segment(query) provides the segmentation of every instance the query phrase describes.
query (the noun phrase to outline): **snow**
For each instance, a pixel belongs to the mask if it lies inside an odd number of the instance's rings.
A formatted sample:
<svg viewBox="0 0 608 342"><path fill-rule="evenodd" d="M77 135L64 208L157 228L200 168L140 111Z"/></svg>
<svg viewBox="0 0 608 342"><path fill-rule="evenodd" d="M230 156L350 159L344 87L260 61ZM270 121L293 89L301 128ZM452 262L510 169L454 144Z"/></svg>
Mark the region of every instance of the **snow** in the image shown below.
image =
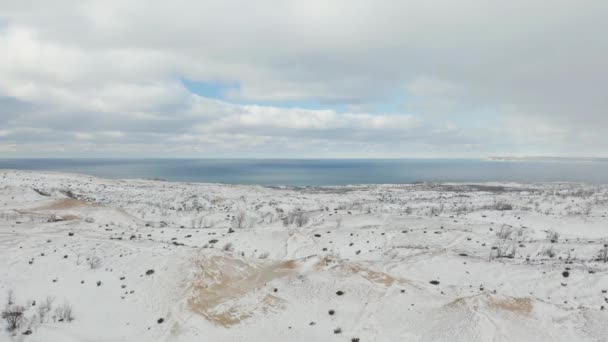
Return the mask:
<svg viewBox="0 0 608 342"><path fill-rule="evenodd" d="M11 332L3 319L0 325L0 341L356 341L601 341L607 337L608 305L608 264L599 258L608 241L608 186L569 183L531 184L506 183L378 185L296 188L184 183L143 180L107 180L84 175L0 170L0 308L6 312L9 293L13 293L13 304L25 307L20 327ZM60 320L55 310L66 303L73 308L73 321ZM40 308L47 299L54 299L48 313L40 320Z"/></svg>

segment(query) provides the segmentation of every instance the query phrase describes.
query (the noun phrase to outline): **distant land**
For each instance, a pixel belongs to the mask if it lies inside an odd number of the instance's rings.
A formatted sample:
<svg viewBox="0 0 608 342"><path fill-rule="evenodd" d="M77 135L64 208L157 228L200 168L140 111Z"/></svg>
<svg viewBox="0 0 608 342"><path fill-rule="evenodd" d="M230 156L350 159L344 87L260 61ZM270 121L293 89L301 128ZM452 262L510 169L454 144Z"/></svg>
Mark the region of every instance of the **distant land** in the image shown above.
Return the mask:
<svg viewBox="0 0 608 342"><path fill-rule="evenodd" d="M492 161L509 161L532 162L608 162L608 158L604 157L565 157L543 156L528 156L524 157L506 156L492 156L485 159Z"/></svg>

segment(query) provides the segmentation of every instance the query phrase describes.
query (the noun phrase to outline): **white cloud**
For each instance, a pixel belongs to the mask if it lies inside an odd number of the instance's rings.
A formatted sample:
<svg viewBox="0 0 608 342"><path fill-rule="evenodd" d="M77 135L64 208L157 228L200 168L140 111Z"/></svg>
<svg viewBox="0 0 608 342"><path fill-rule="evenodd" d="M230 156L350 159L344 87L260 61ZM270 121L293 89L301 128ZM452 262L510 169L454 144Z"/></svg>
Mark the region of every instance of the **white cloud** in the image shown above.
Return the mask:
<svg viewBox="0 0 608 342"><path fill-rule="evenodd" d="M67 153L80 153L84 150L119 154L123 151L180 151L183 155L203 153L250 155L252 145L269 156L288 150L296 156L305 153L348 155L352 153L407 156L430 155L460 156L545 151L555 154L605 154L608 138L602 131L608 126L608 100L603 87L608 78L608 47L605 37L608 2L596 0L582 2L529 0L525 1L393 1L347 0L331 1L212 0L142 1L133 0L29 1L0 2L0 143L31 154L29 147L52 143ZM223 102L194 95L182 86L180 79L229 84ZM328 109L286 108L280 101L314 101ZM336 103L355 110L348 112L332 109ZM387 111L383 103L401 102Z"/></svg>

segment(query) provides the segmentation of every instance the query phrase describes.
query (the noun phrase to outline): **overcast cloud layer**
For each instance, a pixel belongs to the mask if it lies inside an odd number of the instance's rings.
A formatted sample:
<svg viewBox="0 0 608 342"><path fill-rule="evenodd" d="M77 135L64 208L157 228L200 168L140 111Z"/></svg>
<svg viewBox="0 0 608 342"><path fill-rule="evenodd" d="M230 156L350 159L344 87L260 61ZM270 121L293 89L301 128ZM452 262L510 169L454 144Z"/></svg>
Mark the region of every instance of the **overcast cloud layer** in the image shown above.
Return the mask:
<svg viewBox="0 0 608 342"><path fill-rule="evenodd" d="M604 0L572 1L553 0L469 1L258 0L254 1L212 0L135 1L131 0L0 0L0 157L56 156L229 157L472 157L510 155L608 156L608 20L608 2ZM197 91L197 85L213 90L208 93Z"/></svg>

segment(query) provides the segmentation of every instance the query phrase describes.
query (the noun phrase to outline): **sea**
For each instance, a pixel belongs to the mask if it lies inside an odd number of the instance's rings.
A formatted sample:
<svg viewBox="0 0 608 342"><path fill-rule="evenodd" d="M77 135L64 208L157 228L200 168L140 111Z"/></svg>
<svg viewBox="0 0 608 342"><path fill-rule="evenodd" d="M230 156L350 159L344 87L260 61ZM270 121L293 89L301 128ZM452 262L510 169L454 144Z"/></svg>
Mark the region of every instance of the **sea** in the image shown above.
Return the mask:
<svg viewBox="0 0 608 342"><path fill-rule="evenodd" d="M238 184L255 184L269 186L325 186L359 184L403 184L425 182L518 182L523 183L556 182L608 183L608 161L573 162L569 161L497 161L481 159L101 159L0 159L0 169L37 170L84 174L106 178L123 179L157 179L170 181Z"/></svg>

